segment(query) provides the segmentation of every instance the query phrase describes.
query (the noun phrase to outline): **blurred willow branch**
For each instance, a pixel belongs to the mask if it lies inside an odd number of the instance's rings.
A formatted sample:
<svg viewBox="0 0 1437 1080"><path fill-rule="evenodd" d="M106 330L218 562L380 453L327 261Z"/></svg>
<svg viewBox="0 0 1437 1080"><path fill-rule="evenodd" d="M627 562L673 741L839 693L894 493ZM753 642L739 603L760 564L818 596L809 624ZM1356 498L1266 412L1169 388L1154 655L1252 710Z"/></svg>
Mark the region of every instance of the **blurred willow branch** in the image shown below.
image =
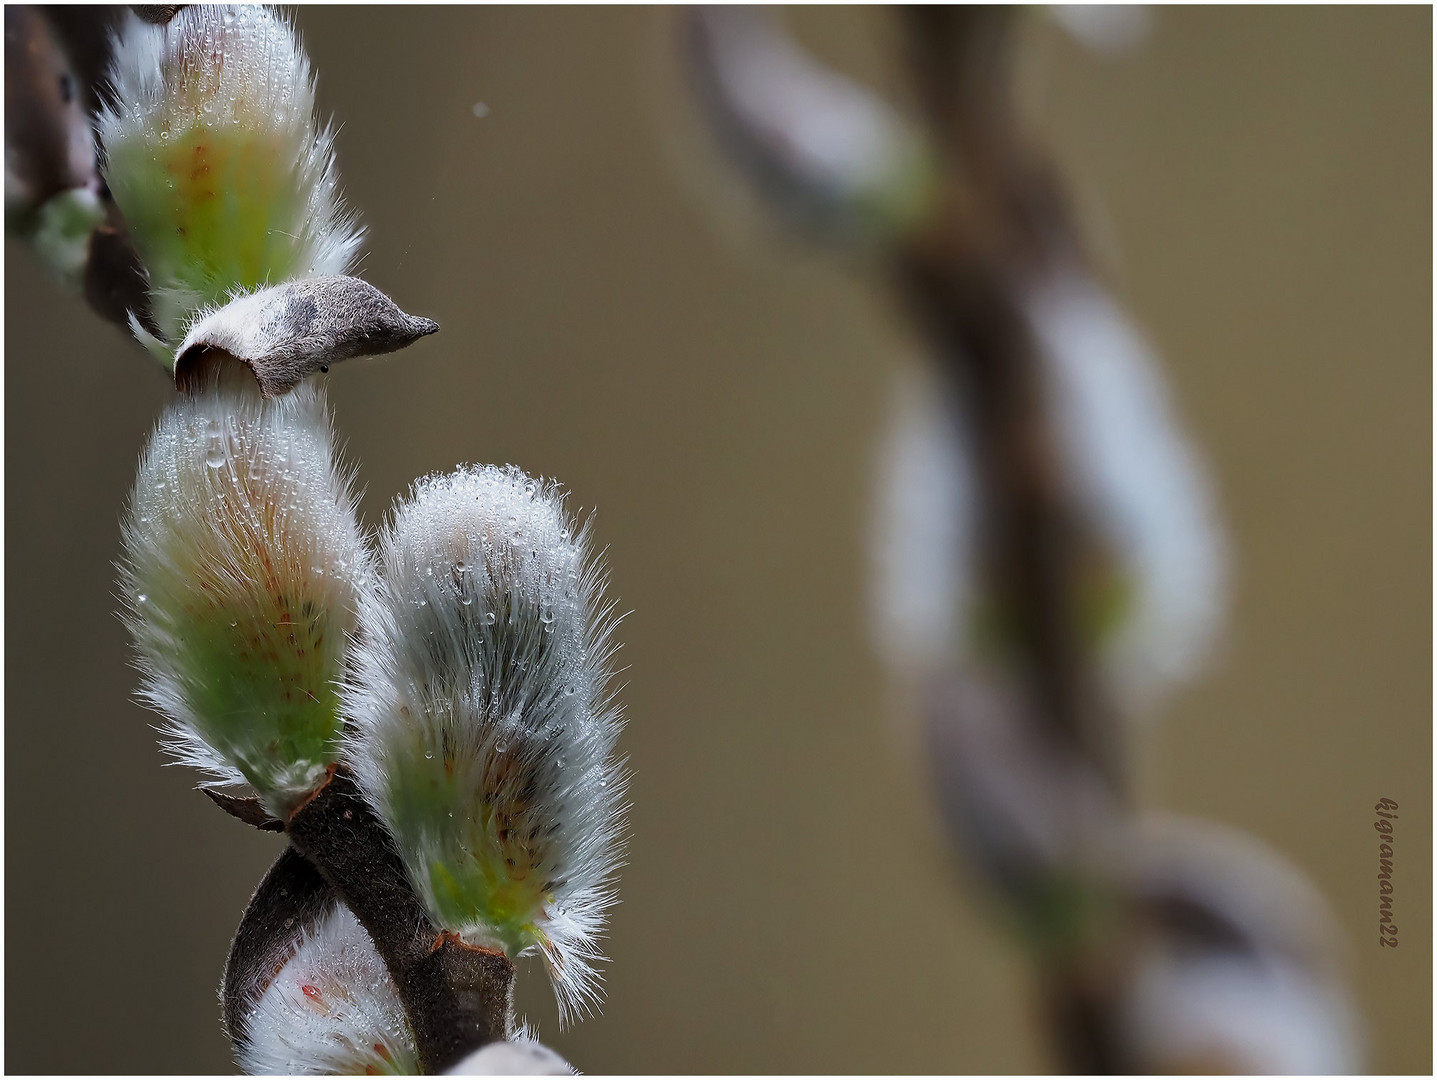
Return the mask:
<svg viewBox="0 0 1437 1080"><path fill-rule="evenodd" d="M1014 96L1020 8L925 6L901 9L909 85L920 108L917 123L862 86L812 60L767 14L729 7L689 11L683 32L692 83L714 133L780 218L815 242L885 265L930 354L939 422L908 438L924 483L897 500L921 535L901 538L890 572L915 579L889 622L921 656L916 668L937 795L958 847L976 866L1027 945L1039 972L1045 1015L1064 1069L1081 1074L1183 1070L1305 1071L1351 1060L1344 1034L1351 1014L1330 957L1326 916L1308 884L1242 837L1190 821L1175 826L1126 806L1125 673L1109 656L1114 621L1132 622L1128 652L1168 679L1184 674L1210 631L1221 590L1221 545L1201 472L1176 427L1144 346L1101 289L1085 257L1055 169L1025 135ZM1302 910L1301 947L1279 925L1282 910ZM966 612L933 614L958 591L972 600ZM1273 1035L1277 1011L1298 1022ZM971 574L961 589L943 574Z"/></svg>
<svg viewBox="0 0 1437 1080"><path fill-rule="evenodd" d="M981 549L997 606L1010 612L1010 646L1018 671L1013 684L993 692L1008 725L1031 730L1035 746L1045 745L1058 776L1021 786L1029 793L1044 791L1053 823L1067 825L1061 844L1074 875L1059 933L1043 933L1040 955L1054 1031L1069 1072L1132 1072L1110 1022L1108 962L1117 898L1090 864L1098 829L1107 827L1123 790L1119 735L1077 628L1081 533L1070 505L1038 352L1025 309L1031 281L1075 255L1072 231L1051 170L1022 141L1010 95L1015 12L1004 8L931 6L905 10L912 69L940 165L934 212L895 252L899 279L946 377L963 389L974 452L980 518L987 526ZM939 689L931 705L935 738L974 726L972 694ZM970 741L962 758L987 764L977 741ZM1102 778L1107 798L1083 799Z"/></svg>
<svg viewBox="0 0 1437 1080"><path fill-rule="evenodd" d="M125 10L122 6L5 6L6 105L5 202L6 229L33 244L50 269L76 287L99 316L124 328L132 311L141 324L151 329L146 277L122 217L100 175L92 117L106 97L111 36Z"/></svg>

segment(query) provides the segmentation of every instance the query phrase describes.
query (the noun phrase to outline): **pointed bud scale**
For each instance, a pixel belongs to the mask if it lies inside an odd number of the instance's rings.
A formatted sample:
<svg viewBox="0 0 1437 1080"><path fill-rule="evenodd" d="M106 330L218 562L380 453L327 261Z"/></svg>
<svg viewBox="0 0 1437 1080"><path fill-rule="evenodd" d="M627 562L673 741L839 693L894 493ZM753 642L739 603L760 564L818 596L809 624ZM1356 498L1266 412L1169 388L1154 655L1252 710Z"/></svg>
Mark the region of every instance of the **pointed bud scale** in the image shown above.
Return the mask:
<svg viewBox="0 0 1437 1080"><path fill-rule="evenodd" d="M337 688L346 636L353 629L357 594L369 566L347 480L336 468L328 419L321 393L307 385L280 399L264 400L247 372L181 399L164 413L144 453L123 528L125 617L137 650L144 700L167 718L168 746L178 758L231 782L248 781L272 815L282 818L318 782L338 754L339 721Z"/></svg>
<svg viewBox="0 0 1437 1080"><path fill-rule="evenodd" d="M315 926L299 933L291 956L246 1012L243 1036L236 1041L236 1055L243 1072L253 1075L348 1075L381 1074L414 1075L420 1071L414 1043L397 990L369 936L346 905L338 902Z"/></svg>
<svg viewBox="0 0 1437 1080"><path fill-rule="evenodd" d="M250 368L266 397L287 393L307 378L346 358L392 352L440 329L433 320L408 315L374 286L354 276L333 275L312 277L237 296L221 308L199 312L173 356L176 384L183 387L204 376L212 360L237 359Z"/></svg>
<svg viewBox="0 0 1437 1080"><path fill-rule="evenodd" d="M381 587L362 602L363 634L352 651L343 704L352 730L345 753L361 789L394 836L416 889L441 927L458 932L468 943L502 950L511 957L538 948L546 958L565 1019L591 1008L598 999L595 939L611 904L620 846L622 765L612 754L622 722L608 690L614 621L602 599L603 575L588 555L588 528L574 526L554 485L530 479L516 468L472 467L419 481L397 507L382 540Z"/></svg>
<svg viewBox="0 0 1437 1080"><path fill-rule="evenodd" d="M97 121L107 160L104 174L149 273L153 314L164 340L176 344L196 310L220 303L236 289L249 290L300 276L344 273L361 239L337 194L331 132L317 128L314 113L314 80L289 20L264 6L200 6L184 7L165 25L153 25L130 16L115 45L112 75L116 101Z"/></svg>

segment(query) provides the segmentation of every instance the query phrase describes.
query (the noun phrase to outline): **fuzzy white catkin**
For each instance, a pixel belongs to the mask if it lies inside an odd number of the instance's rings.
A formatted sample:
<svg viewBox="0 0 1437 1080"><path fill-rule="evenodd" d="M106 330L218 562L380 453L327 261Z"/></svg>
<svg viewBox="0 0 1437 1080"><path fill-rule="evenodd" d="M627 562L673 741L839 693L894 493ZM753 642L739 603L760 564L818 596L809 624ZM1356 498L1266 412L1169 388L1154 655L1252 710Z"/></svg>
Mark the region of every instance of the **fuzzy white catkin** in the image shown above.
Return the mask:
<svg viewBox="0 0 1437 1080"><path fill-rule="evenodd" d="M183 396L165 411L146 447L123 523L122 598L141 673L141 697L165 717L166 746L180 761L204 769L222 781L251 783L273 813L282 814L312 787L338 753L338 683L346 636L354 627L358 592L369 571L369 557L358 527L349 479L337 466L322 393L309 384L280 399L263 399L253 379L243 372L192 396Z"/></svg>
<svg viewBox="0 0 1437 1080"><path fill-rule="evenodd" d="M510 957L538 948L546 960L565 1023L596 1006L599 998L597 939L614 898L613 878L620 861L623 767L613 754L622 721L609 689L614 621L602 597L604 576L589 555L588 528L569 519L555 484L529 478L517 468L470 467L420 480L397 506L381 538L380 587L366 596L344 696L346 754L359 786L394 836L415 887L440 925L476 945L503 949Z"/></svg>
<svg viewBox="0 0 1437 1080"><path fill-rule="evenodd" d="M1352 1003L1340 987L1313 979L1308 973L1279 959L1260 962L1217 955L1197 956L1176 951L1142 958L1122 1016L1135 1058L1154 1073L1212 1071L1218 1068L1238 1074L1271 1075L1347 1075L1360 1071Z"/></svg>
<svg viewBox="0 0 1437 1080"><path fill-rule="evenodd" d="M236 1044L237 1063L250 1075L294 1075L417 1074L420 1070L414 1041L396 987L368 935L348 907L340 902L311 929L300 937L292 956L257 998L246 1015L245 1034Z"/></svg>
<svg viewBox="0 0 1437 1080"><path fill-rule="evenodd" d="M1194 674L1216 635L1226 601L1226 545L1207 471L1181 428L1152 351L1104 291L1092 279L1072 272L1056 275L1032 296L1029 315L1049 363L1059 432L1067 460L1072 463L1082 503L1120 555L1120 563L1138 587L1132 613L1118 629L1107 657L1111 675L1137 705L1147 703L1164 687Z"/></svg>
<svg viewBox="0 0 1437 1080"><path fill-rule="evenodd" d="M789 217L829 238L857 238L888 232L912 220L928 193L930 163L925 145L901 114L863 85L817 62L784 31L771 13L732 5L694 12L694 72L704 90L701 100L710 107L715 130L724 136L754 179Z"/></svg>
<svg viewBox="0 0 1437 1080"><path fill-rule="evenodd" d="M151 307L162 336L173 346L198 308L218 303L236 290L249 290L309 274L343 273L357 252L361 236L338 196L331 132L316 125L314 75L288 18L260 5L196 5L183 8L164 25L151 25L130 14L116 39L111 73L116 99L98 117L98 130L106 153L105 178L130 229L149 276Z"/></svg>
<svg viewBox="0 0 1437 1080"><path fill-rule="evenodd" d="M1151 898L1181 896L1187 906L1208 911L1234 930L1242 945L1196 947L1191 926L1182 925L1144 936L1130 958L1132 969L1119 1000L1116 1019L1140 1072L1168 1073L1216 1070L1241 1074L1348 1074L1362 1071L1364 1026L1346 983L1345 956L1339 923L1314 885L1283 856L1251 836L1208 821L1152 813L1132 823L1119 848L1136 891Z"/></svg>
<svg viewBox="0 0 1437 1080"><path fill-rule="evenodd" d="M1180 428L1150 351L1109 298L1093 282L1070 272L1031 294L1028 313L1043 357L1060 451L1080 511L1108 550L1129 600L1118 623L1103 639L1102 658L1110 682L1130 709L1146 708L1165 687L1193 675L1216 633L1225 601L1226 549L1207 475ZM909 371L902 375L878 458L878 485L872 537L875 646L892 669L905 678L946 667L973 650L974 608L978 602L976 516L972 455L953 395L931 375Z"/></svg>
<svg viewBox="0 0 1437 1080"><path fill-rule="evenodd" d="M939 382L919 367L908 365L896 372L887 431L878 448L878 478L871 541L873 572L870 582L874 627L873 645L893 671L911 675L942 667L951 660L960 636L960 622L970 602L972 545L973 480L953 402Z"/></svg>
<svg viewBox="0 0 1437 1080"><path fill-rule="evenodd" d="M573 1075L574 1069L555 1052L528 1036L519 1036L504 1042L491 1043L474 1052L446 1071L445 1075L460 1076L497 1075L511 1076L528 1075Z"/></svg>

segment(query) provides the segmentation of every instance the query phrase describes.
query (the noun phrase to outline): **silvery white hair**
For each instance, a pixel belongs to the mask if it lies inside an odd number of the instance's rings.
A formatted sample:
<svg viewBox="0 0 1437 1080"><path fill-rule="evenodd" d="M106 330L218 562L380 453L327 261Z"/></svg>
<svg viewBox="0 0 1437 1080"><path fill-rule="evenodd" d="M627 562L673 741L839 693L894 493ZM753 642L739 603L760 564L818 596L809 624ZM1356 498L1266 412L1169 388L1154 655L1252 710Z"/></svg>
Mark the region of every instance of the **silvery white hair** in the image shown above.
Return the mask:
<svg viewBox="0 0 1437 1080"><path fill-rule="evenodd" d="M1202 462L1182 431L1150 349L1098 285L1069 272L1031 292L1027 311L1039 347L1058 445L1079 510L1109 554L1130 602L1102 643L1101 660L1114 688L1129 707L1142 707L1197 669L1218 629L1225 601L1226 548L1210 483ZM878 460L878 488L872 529L874 644L891 668L904 677L940 669L971 653L974 611L978 601L976 476L959 394L922 371L905 371L898 383Z"/></svg>
<svg viewBox="0 0 1437 1080"><path fill-rule="evenodd" d="M115 95L96 120L105 155L104 175L148 270L152 311L163 338L174 345L197 309L221 301L235 289L253 289L294 277L345 272L357 252L362 236L338 195L331 129L316 126L314 76L289 18L260 5L196 5L182 8L164 25L152 25L129 13L114 43L111 77Z"/></svg>
<svg viewBox="0 0 1437 1080"><path fill-rule="evenodd" d="M528 477L515 467L468 467L419 480L397 505L381 539L379 587L365 596L344 694L344 714L352 729L345 753L361 789L394 836L415 888L439 924L475 944L518 955L537 947L545 958L565 1023L599 1002L597 937L614 900L613 878L620 861L624 769L613 753L622 722L611 691L613 606L602 601L606 575L589 553L589 527L570 520L556 485Z"/></svg>
<svg viewBox="0 0 1437 1080"><path fill-rule="evenodd" d="M145 448L122 527L124 554L121 571L125 621L135 645L143 700L164 716L167 747L180 761L206 771L224 782L249 782L277 815L312 788L339 750L338 693L346 635L353 629L359 591L369 572L369 556L358 526L350 478L337 466L328 416L322 393L309 384L280 399L265 399L246 372L179 400L165 410Z"/></svg>
<svg viewBox="0 0 1437 1080"><path fill-rule="evenodd" d="M236 1059L245 1073L256 1075L416 1074L420 1071L415 1044L395 985L366 931L344 903L336 903L314 926L300 933L292 955L254 1001L246 1017L244 1034L236 1039Z"/></svg>

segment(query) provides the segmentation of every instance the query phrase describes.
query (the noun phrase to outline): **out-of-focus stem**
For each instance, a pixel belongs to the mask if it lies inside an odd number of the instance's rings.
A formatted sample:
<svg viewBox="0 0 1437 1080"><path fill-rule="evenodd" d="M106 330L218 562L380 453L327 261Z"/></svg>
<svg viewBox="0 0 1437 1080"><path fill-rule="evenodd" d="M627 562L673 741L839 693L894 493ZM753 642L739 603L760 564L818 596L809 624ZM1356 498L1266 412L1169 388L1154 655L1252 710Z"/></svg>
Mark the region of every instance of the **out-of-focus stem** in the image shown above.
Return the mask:
<svg viewBox="0 0 1437 1080"><path fill-rule="evenodd" d="M83 263L74 281L93 310L127 330L131 313L147 328L150 320L146 278L125 224L97 171L90 119L107 95L111 37L123 14L121 6L14 6L6 8L6 139L7 173L20 179L23 196L19 205L7 207L7 226L29 236L45 203L68 193L81 192L98 203L104 215L90 234ZM83 155L69 148L80 141L86 146Z"/></svg>
<svg viewBox="0 0 1437 1080"><path fill-rule="evenodd" d="M987 534L983 545L990 575L1012 619L1018 658L1043 721L1117 786L1120 771L1110 723L1077 632L1076 579L1082 540L1069 502L1037 348L1024 311L1027 285L1068 243L1068 231L1049 176L1026 152L1012 127L1008 88L1008 11L988 8L919 8L910 12L915 67L934 140L943 160L938 214L898 255L899 273L947 374L960 384L972 427Z"/></svg>
<svg viewBox="0 0 1437 1080"><path fill-rule="evenodd" d="M1119 733L1077 629L1078 574L1085 541L1065 486L1056 429L1044 391L1042 358L1024 309L1030 288L1040 275L1074 253L1071 233L1054 178L1019 137L1011 94L1012 10L986 7L921 7L907 10L912 66L939 162L939 193L935 215L897 253L897 271L946 375L956 383L968 414L984 527L981 551L999 606L1010 615L1013 655L1025 704L1020 721L1034 724L1102 776L1115 794L1123 790ZM1108 968L1110 959L1099 921L1109 900L1101 880L1078 881L1072 902L1076 929L1041 956L1047 1011L1068 1070L1087 1073L1125 1071L1120 1041L1111 1029ZM1087 835L1087 818L1068 813L1070 865L1081 873L1100 838Z"/></svg>

